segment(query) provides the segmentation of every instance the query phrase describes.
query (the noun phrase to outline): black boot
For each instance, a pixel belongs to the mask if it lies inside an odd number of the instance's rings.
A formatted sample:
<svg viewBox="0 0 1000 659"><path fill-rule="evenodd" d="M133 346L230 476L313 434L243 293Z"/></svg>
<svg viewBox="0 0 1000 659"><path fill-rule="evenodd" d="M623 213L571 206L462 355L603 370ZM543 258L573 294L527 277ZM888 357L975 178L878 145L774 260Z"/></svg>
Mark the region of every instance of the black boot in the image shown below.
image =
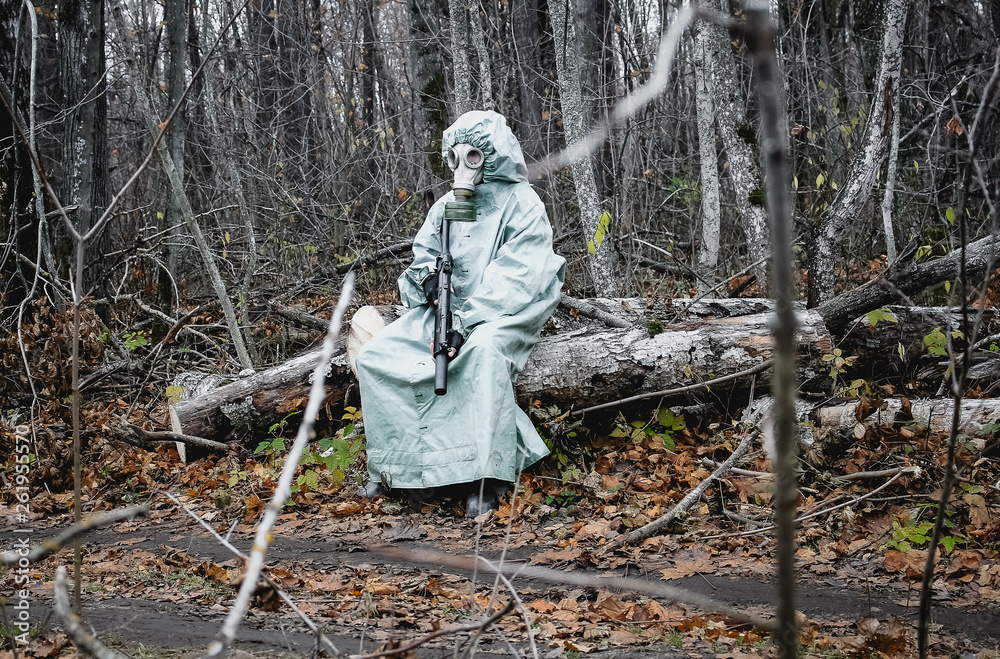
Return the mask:
<svg viewBox="0 0 1000 659"><path fill-rule="evenodd" d="M371 499L388 493L388 489L380 482L372 480L367 485L360 487L359 494L362 498Z"/></svg>
<svg viewBox="0 0 1000 659"><path fill-rule="evenodd" d="M467 498L465 518L473 518L491 510L496 512L499 508L499 500L495 491L488 482L483 486L478 482L472 485L472 489L469 493Z"/></svg>

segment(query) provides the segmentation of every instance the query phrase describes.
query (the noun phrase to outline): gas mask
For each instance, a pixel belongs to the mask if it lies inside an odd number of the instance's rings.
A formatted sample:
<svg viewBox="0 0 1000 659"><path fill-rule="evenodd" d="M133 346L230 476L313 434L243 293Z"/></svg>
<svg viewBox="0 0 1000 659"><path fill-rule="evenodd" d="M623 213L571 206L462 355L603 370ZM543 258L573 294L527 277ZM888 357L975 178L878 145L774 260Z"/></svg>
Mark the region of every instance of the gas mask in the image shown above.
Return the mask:
<svg viewBox="0 0 1000 659"><path fill-rule="evenodd" d="M479 148L466 143L461 143L453 146L448 152L447 161L449 167L454 173L453 189L456 201L446 203L445 210L445 218L449 220L466 221L474 221L476 217L475 205L470 200L477 184L482 182L484 173L485 156Z"/></svg>

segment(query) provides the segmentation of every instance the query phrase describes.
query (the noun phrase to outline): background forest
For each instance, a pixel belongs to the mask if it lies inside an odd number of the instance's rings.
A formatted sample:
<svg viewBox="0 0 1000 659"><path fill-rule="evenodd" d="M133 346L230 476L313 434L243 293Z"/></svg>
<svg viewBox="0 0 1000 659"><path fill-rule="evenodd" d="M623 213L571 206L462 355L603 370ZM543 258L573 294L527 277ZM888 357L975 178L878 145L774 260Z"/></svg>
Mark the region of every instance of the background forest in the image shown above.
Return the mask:
<svg viewBox="0 0 1000 659"><path fill-rule="evenodd" d="M87 242L84 287L107 320L110 306L129 298L178 318L189 306L223 296L235 302L254 364L282 358L259 343L255 324L269 301L334 290L344 264L366 254L384 257L361 278L361 298L387 293L407 254L406 245L431 202L449 188L439 151L440 131L465 108L490 108L505 113L531 162L542 162L587 128L604 124L617 103L650 80L661 35L678 12L679 3L578 0L568 16L561 2L477 3L265 0L141 2L90 0L32 5L11 0L1 6L0 71L55 191L78 230L85 233L113 204L112 219ZM778 46L794 176L796 242L803 294L815 304L860 281L913 239L928 256L952 250L966 137L991 71L1000 18L998 2L915 0L806 0L771 3L780 30ZM662 94L611 128L581 174L567 167L538 168L534 182L547 203L559 250L571 263L568 291L582 295L680 295L750 273L731 285L766 294L766 238L751 67L741 37L703 22L685 33ZM0 262L4 323L11 323L27 294L65 301L74 248L5 111L1 128L4 240ZM982 130L981 177L997 179L996 114ZM986 231L983 193L975 186L965 204L973 239ZM159 153L133 184L119 193L149 152L154 133L176 105ZM741 18L738 3L706 6Z"/></svg>
<svg viewBox="0 0 1000 659"><path fill-rule="evenodd" d="M614 573L633 565L669 580L711 574L757 582L770 574L773 545L757 540L777 519L779 567L789 585L793 558L818 574L882 589L899 603L922 578L919 652L970 650L998 625L970 623L959 640L927 636L931 592L954 588L954 607L984 607L1000 593L995 422L971 438L936 428L902 397L896 422L876 424L892 395L946 391L946 351L967 338L954 331L956 313L916 309L910 332L882 346L874 336L905 314L877 308L911 293L916 304L958 303L958 247L974 243L979 281L996 266L987 259L1000 191L997 84L1000 74L1000 0L792 0L771 3L791 192L795 295L812 307L797 362L816 398L854 397L845 432L834 428L794 462L790 385L778 404L779 461L749 450L758 430L709 405L634 407L573 421L633 386L627 371L617 384L600 369L579 388L595 399L530 400L533 416L551 435L553 453L494 517L461 528L456 504L360 500L346 484L363 471L363 413L350 403L347 367L327 377L342 386L302 458L286 444L306 396L275 389L269 419L242 435L231 427L190 434L238 441L194 444L186 464L159 433L195 387L176 375L212 371L209 388L256 369L257 377L318 341L348 270L358 274L353 305L396 302L395 283L425 212L450 184L440 153L441 130L469 108L501 111L519 138L569 268L565 292L583 298L646 297L648 316L583 313L617 329L590 327L596 342L634 344L672 330L656 316L677 297L778 297L775 379L791 385L793 354L791 311L780 303L788 270L770 256L767 213L784 176L765 179L760 152L783 141L765 132L778 114L755 89L770 68L751 55L740 2L707 0L699 10L672 0L518 0L507 2L332 0L0 0L0 406L6 442L32 444L30 485L32 514L17 520L49 528L65 522L74 482L73 516L147 499L150 522L127 521L100 538L101 550L76 555L76 593L86 577L95 608L116 596L168 600L188 584L192 609L228 599L240 584L240 566L197 544L184 511L247 544L280 474L300 467L291 490L270 508L298 561L280 578L311 614L334 619L339 630L395 619L427 632L496 600L463 577L388 570L388 558L354 566L348 554L366 542L424 541L462 553L478 552L483 532L534 562ZM763 647L763 637L739 610L712 614L598 591L541 592L509 629L578 652L656 642ZM839 617L825 628L807 621L780 643L791 654L798 639L821 649L911 655L915 645L899 620L857 619L857 634L825 636L852 623ZM861 312L829 303L882 273L891 285L850 338L844 326ZM753 378L765 368L754 341L773 336L768 314L749 301L751 369L736 374ZM659 350L644 387L674 366L684 384L716 377ZM691 506L687 537L641 537L641 530ZM715 309L694 322L723 352L737 325L716 324ZM963 367L953 397L987 397L997 380L991 369L965 391ZM554 335L579 320L580 299L554 319ZM54 558L34 578L32 596L44 600ZM715 483L709 469L728 469L745 457L752 468ZM312 565L307 539L315 538L334 563ZM992 364L1000 333L976 346ZM785 592L778 617L795 620L794 599ZM124 540L116 533L145 526L150 538ZM188 538L190 554L164 545ZM790 519L802 507L797 537Z"/></svg>

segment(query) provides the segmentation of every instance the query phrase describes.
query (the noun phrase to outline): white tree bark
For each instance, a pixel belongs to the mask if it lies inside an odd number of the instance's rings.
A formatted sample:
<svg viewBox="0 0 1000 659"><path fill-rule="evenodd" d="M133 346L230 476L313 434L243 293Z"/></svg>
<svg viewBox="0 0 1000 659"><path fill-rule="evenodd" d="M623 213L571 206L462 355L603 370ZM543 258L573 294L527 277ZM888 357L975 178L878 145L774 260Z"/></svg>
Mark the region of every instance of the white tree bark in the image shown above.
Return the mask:
<svg viewBox="0 0 1000 659"><path fill-rule="evenodd" d="M489 52L486 47L484 31L478 2L471 2L468 11L468 16L472 31L472 39L479 63L479 87L481 103L481 108L485 110L494 110L492 70Z"/></svg>
<svg viewBox="0 0 1000 659"><path fill-rule="evenodd" d="M918 425L925 424L934 432L950 432L955 402L952 398L939 398L937 399L913 399L908 402L909 414L902 413L904 408L902 399L889 399L884 401L885 409L880 409L860 420L857 417L858 402L848 402L838 405L819 408L815 413L818 425L825 428L855 428L897 423L904 425L911 423ZM979 434L985 426L1000 423L1000 399L966 399L961 401L961 420L960 432L970 435Z"/></svg>
<svg viewBox="0 0 1000 659"><path fill-rule="evenodd" d="M756 140L756 130L746 119L746 99L740 92L742 87L737 77L737 66L727 31L715 24L705 24L701 29L705 31L706 58L711 64L708 82L714 104L717 123L729 164L727 170L735 191L735 203L747 242L749 262L762 262L752 270L764 294L768 289L766 259L769 252L767 216L763 201L763 183ZM728 15L728 0L723 0L715 6Z"/></svg>
<svg viewBox="0 0 1000 659"><path fill-rule="evenodd" d="M451 42L453 65L455 102L457 117L473 109L471 93L471 69L469 55L469 49L470 43L466 9L463 0L449 0L449 16L451 32Z"/></svg>
<svg viewBox="0 0 1000 659"><path fill-rule="evenodd" d="M702 224L698 263L698 293L700 298L709 295L711 287L715 282L719 248L721 224L720 194L717 152L715 146L714 105L708 79L712 65L705 42L711 38L704 22L699 27L695 39L695 73L697 116L702 194Z"/></svg>
<svg viewBox="0 0 1000 659"><path fill-rule="evenodd" d="M833 299L835 291L834 261L850 223L859 216L875 185L877 175L889 144L894 118L894 98L899 85L901 52L907 14L913 0L887 0L884 4L883 36L878 77L862 137L858 145L858 154L853 160L844 183L827 212L819 229L810 242L809 300L811 306Z"/></svg>
<svg viewBox="0 0 1000 659"><path fill-rule="evenodd" d="M612 238L612 219L610 213L602 213L593 166L589 157L583 156L571 164L572 175L580 209L582 228L588 241L590 271L598 296L618 297L621 290L621 275L619 262ZM563 123L567 147L585 138L584 108L578 63L574 55L575 33L568 9L571 0L547 0L555 39L556 63Z"/></svg>
<svg viewBox="0 0 1000 659"><path fill-rule="evenodd" d="M893 225L894 199L897 176L900 135L900 123L899 104L900 92L897 85L893 95L892 104L892 111L893 115L890 154L889 154L886 183L881 208L886 248L887 261L890 263L896 260L897 255L895 235Z"/></svg>

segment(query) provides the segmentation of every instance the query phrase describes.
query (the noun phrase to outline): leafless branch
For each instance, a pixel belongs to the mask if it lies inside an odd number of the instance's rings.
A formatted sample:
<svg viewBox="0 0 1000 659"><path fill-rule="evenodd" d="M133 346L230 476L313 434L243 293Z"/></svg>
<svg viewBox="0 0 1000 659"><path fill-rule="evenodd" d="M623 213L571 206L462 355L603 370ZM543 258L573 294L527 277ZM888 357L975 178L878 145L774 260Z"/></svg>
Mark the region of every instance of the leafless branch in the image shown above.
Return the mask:
<svg viewBox="0 0 1000 659"><path fill-rule="evenodd" d="M48 556L59 551L71 541L93 530L111 525L129 519L147 514L149 510L148 505L144 505L120 509L101 515L95 515L64 530L53 538L45 540L25 554L15 551L9 551L0 555L0 565L13 565L17 563L23 558L27 558L30 563L35 563L42 560Z"/></svg>
<svg viewBox="0 0 1000 659"><path fill-rule="evenodd" d="M736 449L710 476L705 479L670 510L659 518L623 536L620 544L625 545L635 544L655 535L667 527L686 513L689 508L697 502L708 487L715 481L727 474L747 453L754 439L758 436L759 432L754 431L747 433Z"/></svg>
<svg viewBox="0 0 1000 659"><path fill-rule="evenodd" d="M311 390L302 421L293 444L289 450L277 485L256 533L243 583L238 593L237 598L220 632L210 644L206 656L214 658L223 656L233 642L240 623L249 607L250 601L263 565L264 558L270 541L272 528L291 493L291 483L304 449L312 434L314 423L325 395L324 386L326 368L334 353L344 315L352 297L354 286L354 273L349 273L346 277L337 306L333 312L329 328L313 374Z"/></svg>
<svg viewBox="0 0 1000 659"><path fill-rule="evenodd" d="M62 620L66 633L79 648L99 659L130 659L128 656L108 648L85 630L80 616L71 611L67 587L66 566L58 566L54 583L55 610Z"/></svg>
<svg viewBox="0 0 1000 659"><path fill-rule="evenodd" d="M409 562L430 564L468 570L479 568L491 572L502 571L507 574L559 584L624 590L635 593L691 605L707 611L711 611L765 630L774 630L774 621L764 619L728 605L686 590L654 582L618 577L604 577L576 572L567 572L527 565L497 567L483 564L475 557L459 556L436 551L398 548L389 546L368 546L368 551L381 555Z"/></svg>

